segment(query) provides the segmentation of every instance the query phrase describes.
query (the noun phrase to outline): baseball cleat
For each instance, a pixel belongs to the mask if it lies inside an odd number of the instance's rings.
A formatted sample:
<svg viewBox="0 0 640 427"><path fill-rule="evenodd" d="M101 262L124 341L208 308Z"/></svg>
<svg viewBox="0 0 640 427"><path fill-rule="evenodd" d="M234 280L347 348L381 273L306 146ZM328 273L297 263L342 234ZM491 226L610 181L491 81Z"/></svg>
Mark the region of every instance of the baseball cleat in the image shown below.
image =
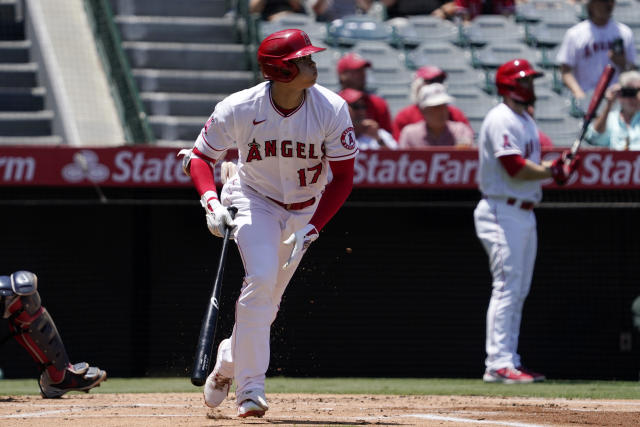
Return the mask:
<svg viewBox="0 0 640 427"><path fill-rule="evenodd" d="M520 371L533 377L535 383L536 382L541 382L546 380L546 376L543 374L532 371L522 366L518 366L516 369Z"/></svg>
<svg viewBox="0 0 640 427"><path fill-rule="evenodd" d="M226 377L219 373L222 355L222 350L221 348L225 340L224 340L219 344L216 362L213 370L207 379L203 391L205 404L209 407L214 408L218 406L226 399L234 378Z"/></svg>
<svg viewBox="0 0 640 427"><path fill-rule="evenodd" d="M48 373L45 370L41 375L39 382L42 398L58 398L70 391L83 391L88 393L90 389L97 387L107 378L107 372L96 367L91 367L87 362L80 362L66 368L64 375L63 380L57 383L52 383Z"/></svg>
<svg viewBox="0 0 640 427"><path fill-rule="evenodd" d="M251 391L242 392L238 397L239 402L237 416L242 418L249 417L262 417L268 409L268 405L263 391L259 390L249 390Z"/></svg>
<svg viewBox="0 0 640 427"><path fill-rule="evenodd" d="M490 383L519 384L525 384L534 382L534 376L514 368L502 368L495 370L486 370L483 376L483 381Z"/></svg>

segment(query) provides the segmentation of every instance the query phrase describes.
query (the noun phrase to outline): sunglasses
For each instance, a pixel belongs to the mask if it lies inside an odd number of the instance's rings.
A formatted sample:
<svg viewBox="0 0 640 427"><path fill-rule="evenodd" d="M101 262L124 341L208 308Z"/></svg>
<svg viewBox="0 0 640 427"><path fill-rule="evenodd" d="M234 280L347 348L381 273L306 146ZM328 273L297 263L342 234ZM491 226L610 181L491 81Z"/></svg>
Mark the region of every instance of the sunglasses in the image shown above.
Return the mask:
<svg viewBox="0 0 640 427"><path fill-rule="evenodd" d="M640 88L628 87L622 87L620 91L620 96L624 98L629 98L636 97L638 93L640 90Z"/></svg>

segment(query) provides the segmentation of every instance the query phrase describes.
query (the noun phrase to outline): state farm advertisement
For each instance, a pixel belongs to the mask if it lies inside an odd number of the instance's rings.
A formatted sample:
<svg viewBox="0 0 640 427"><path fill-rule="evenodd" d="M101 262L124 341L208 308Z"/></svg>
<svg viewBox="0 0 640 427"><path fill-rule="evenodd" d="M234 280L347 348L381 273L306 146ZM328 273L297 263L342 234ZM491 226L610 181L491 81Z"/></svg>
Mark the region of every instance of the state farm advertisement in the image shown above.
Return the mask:
<svg viewBox="0 0 640 427"><path fill-rule="evenodd" d="M110 147L25 146L0 146L0 186L87 186L95 184L107 187L191 187L190 178L184 175L178 153L179 147L126 146ZM356 160L354 182L356 187L402 188L476 188L476 177L478 170L477 152L471 149L440 148L436 149L405 151L361 151ZM581 168L563 188L570 189L623 189L640 188L640 152L625 152L602 150L583 150ZM553 159L559 155L560 149L543 153L543 159ZM229 151L225 159L235 161L237 154ZM556 187L549 179L544 186Z"/></svg>

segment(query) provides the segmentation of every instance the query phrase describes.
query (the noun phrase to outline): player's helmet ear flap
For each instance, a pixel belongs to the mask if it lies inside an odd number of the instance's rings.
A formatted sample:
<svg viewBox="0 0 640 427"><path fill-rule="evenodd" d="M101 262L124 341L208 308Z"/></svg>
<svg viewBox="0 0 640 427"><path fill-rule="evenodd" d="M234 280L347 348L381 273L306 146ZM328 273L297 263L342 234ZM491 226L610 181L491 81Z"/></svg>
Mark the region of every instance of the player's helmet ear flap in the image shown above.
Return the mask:
<svg viewBox="0 0 640 427"><path fill-rule="evenodd" d="M527 60L523 59L515 59L505 63L498 68L496 75L496 84L499 95L509 97L516 101L521 103L530 104L536 100L535 93L533 88L525 87L518 84L518 79L524 78L530 76L534 78L540 77L544 74L535 70Z"/></svg>
<svg viewBox="0 0 640 427"><path fill-rule="evenodd" d="M257 58L259 64L263 75L266 80L273 80L283 82L289 82L293 80L299 72L298 67L290 60L325 50L324 48L320 48L312 45L308 35L303 31L296 29L289 29L276 32L270 35L263 40L258 49Z"/></svg>

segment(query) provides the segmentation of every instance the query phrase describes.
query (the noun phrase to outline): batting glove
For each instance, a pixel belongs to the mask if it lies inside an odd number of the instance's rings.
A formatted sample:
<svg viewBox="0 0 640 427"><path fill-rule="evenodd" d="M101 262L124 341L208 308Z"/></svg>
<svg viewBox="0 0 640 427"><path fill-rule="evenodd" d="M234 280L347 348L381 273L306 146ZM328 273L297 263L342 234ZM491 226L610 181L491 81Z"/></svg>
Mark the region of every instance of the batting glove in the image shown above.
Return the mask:
<svg viewBox="0 0 640 427"><path fill-rule="evenodd" d="M209 231L214 235L218 237L224 237L224 234L227 227L231 230L236 227L236 225L228 210L220 203L216 196L212 191L208 191L201 197L201 203L206 211L206 220Z"/></svg>
<svg viewBox="0 0 640 427"><path fill-rule="evenodd" d="M289 258L285 263L282 268L284 270L299 260L312 242L316 240L319 236L318 232L314 225L308 223L306 226L290 235L283 243L287 245L294 245Z"/></svg>
<svg viewBox="0 0 640 427"><path fill-rule="evenodd" d="M554 160L551 166L552 177L557 185L564 185L579 166L581 162L581 159L579 155L571 156L569 151L564 151L561 156Z"/></svg>

